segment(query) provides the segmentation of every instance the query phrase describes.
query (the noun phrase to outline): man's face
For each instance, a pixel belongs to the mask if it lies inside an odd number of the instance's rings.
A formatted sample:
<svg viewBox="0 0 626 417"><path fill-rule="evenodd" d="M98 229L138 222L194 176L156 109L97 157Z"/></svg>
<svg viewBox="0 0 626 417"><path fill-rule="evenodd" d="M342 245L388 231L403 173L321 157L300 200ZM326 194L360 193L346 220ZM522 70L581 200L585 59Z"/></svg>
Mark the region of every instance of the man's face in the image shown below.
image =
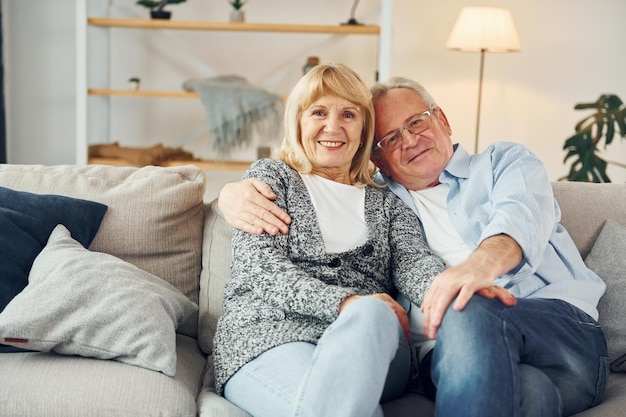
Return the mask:
<svg viewBox="0 0 626 417"><path fill-rule="evenodd" d="M404 128L402 135L402 145L391 152L384 152L379 149L373 152L371 156L372 161L387 175L410 190L420 190L439 183L438 179L451 157L453 152L451 137L451 129L445 115L439 107L432 114L431 127L416 136ZM402 128L412 117L429 109L417 92L406 88L398 88L390 90L378 100L375 106L375 144L390 133Z"/></svg>

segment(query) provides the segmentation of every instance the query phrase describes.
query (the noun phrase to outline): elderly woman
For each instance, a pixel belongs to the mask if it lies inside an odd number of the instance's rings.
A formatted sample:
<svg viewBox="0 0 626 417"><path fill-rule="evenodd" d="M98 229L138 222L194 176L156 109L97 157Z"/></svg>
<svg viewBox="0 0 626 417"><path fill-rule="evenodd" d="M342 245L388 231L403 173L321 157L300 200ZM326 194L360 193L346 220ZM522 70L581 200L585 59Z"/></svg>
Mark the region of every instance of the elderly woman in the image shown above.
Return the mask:
<svg viewBox="0 0 626 417"><path fill-rule="evenodd" d="M287 101L285 109L285 135L279 151L279 160L263 159L252 165L244 177L261 179L272 187L277 197L275 202L294 219L287 235L254 235L234 229L232 276L225 289L224 312L219 322L214 343L215 372L217 392L255 417L306 416L383 416L379 401L400 396L415 367L408 314L394 298L400 291L418 306L433 277L444 269L444 263L427 248L416 215L393 194L373 181L374 168L369 159L373 141L374 117L370 91L357 74L344 65L318 65L296 84Z"/></svg>

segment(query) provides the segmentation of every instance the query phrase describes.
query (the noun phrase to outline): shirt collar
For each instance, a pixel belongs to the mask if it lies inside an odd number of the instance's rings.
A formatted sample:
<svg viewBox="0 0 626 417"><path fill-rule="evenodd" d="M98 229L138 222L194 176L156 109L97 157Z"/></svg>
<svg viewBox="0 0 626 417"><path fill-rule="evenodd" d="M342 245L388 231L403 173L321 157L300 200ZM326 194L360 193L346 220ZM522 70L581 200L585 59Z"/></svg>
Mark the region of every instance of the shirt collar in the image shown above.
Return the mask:
<svg viewBox="0 0 626 417"><path fill-rule="evenodd" d="M453 144L453 154L439 178L441 183L448 177L467 178L470 176L470 171L471 155L459 144Z"/></svg>

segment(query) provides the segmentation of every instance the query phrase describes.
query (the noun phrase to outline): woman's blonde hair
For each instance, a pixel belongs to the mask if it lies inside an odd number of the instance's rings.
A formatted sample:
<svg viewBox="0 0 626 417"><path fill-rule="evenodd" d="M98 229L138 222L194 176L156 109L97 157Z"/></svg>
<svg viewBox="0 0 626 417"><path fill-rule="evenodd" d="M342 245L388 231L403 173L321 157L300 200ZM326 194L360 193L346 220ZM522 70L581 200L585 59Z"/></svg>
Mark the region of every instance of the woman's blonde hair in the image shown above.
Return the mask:
<svg viewBox="0 0 626 417"><path fill-rule="evenodd" d="M302 143L300 120L303 113L309 106L323 96L333 95L349 101L363 110L364 122L361 137L362 144L353 158L349 174L352 185L362 186L369 185L376 185L372 178L376 170L369 158L373 141L374 131L374 111L371 93L358 74L348 67L342 64L326 64L316 66L300 79L291 92L286 102L284 112L284 138L278 150L278 156L291 167L301 173L307 174L311 172L312 165L305 152Z"/></svg>

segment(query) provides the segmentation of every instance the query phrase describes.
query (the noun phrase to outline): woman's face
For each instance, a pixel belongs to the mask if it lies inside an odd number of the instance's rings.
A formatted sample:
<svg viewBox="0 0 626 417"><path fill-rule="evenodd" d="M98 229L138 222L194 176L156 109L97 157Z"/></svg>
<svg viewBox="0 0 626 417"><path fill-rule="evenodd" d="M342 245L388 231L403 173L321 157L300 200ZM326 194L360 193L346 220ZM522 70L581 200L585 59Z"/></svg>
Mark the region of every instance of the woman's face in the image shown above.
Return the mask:
<svg viewBox="0 0 626 417"><path fill-rule="evenodd" d="M362 108L344 99L332 95L321 97L303 111L300 121L302 146L313 167L312 173L339 182L349 183L349 170L353 159L361 144L361 137L364 126L364 114Z"/></svg>

